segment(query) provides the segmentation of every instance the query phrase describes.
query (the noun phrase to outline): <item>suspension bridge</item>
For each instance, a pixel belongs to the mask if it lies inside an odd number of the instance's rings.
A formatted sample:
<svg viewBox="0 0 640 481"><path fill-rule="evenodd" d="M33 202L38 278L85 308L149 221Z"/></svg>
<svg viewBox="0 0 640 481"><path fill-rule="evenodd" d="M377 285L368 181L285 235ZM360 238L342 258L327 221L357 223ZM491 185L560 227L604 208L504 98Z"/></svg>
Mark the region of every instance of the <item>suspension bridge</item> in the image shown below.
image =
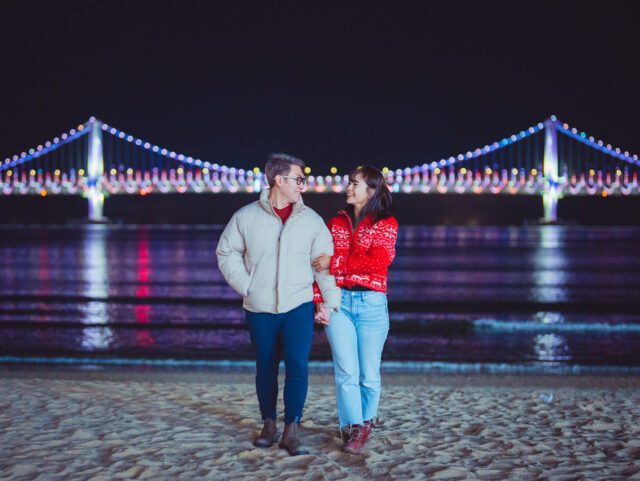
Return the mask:
<svg viewBox="0 0 640 481"><path fill-rule="evenodd" d="M27 151L6 158L0 164L0 195L83 195L87 200L90 221L102 220L105 198L112 195L127 194L131 195L195 193L257 193L266 186L265 176L259 167L247 169L226 166L184 155L141 139L91 117L87 122ZM543 196L544 221L557 221L557 201L564 196L590 195L611 196L640 194L638 179L640 164L638 157L586 134L553 117L510 136L465 153L410 167L382 170L392 191L410 194L514 194ZM315 175L307 168L308 191L319 193L336 193L344 190L348 182L348 176L339 174L334 167L328 175Z"/></svg>

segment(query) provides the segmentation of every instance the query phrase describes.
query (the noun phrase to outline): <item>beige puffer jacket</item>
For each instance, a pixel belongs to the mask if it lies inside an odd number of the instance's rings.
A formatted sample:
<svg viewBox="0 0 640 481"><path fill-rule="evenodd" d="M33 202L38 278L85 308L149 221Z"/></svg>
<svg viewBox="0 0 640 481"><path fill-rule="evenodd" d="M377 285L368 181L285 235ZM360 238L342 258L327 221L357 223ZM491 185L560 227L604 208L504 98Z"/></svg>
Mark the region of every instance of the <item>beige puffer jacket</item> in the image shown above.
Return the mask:
<svg viewBox="0 0 640 481"><path fill-rule="evenodd" d="M234 214L221 235L216 251L219 268L228 284L243 297L243 307L251 312L272 313L283 313L313 299L313 280L318 283L326 307L338 311L340 304L341 294L333 276L326 270L316 273L312 267L311 262L322 253L333 254L333 243L331 235L322 218L314 211L303 204L302 199L294 205L291 215L283 225L268 199L269 189L264 189L259 200L240 209Z"/></svg>

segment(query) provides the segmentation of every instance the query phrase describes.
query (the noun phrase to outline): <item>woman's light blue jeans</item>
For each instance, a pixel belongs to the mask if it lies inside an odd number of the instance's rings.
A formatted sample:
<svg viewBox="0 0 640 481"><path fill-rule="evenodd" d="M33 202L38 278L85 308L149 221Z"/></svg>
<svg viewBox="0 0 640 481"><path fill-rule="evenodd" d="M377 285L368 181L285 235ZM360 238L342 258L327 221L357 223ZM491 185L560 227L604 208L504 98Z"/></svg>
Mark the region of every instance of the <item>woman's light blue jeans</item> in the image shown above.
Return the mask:
<svg viewBox="0 0 640 481"><path fill-rule="evenodd" d="M334 364L337 406L340 427L357 424L362 425L363 421L376 420L381 389L380 370L381 354L389 329L389 320L386 293L371 291L350 291L342 289L342 298L340 312L331 314L330 325L324 328L331 347Z"/></svg>

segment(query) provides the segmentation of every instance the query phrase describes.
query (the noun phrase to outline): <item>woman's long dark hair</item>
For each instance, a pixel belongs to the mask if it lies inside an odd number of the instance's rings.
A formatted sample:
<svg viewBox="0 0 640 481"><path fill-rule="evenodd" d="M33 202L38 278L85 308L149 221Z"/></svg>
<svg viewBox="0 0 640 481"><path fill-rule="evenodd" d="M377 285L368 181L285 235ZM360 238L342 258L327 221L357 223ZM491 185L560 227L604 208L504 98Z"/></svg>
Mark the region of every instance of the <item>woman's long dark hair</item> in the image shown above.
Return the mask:
<svg viewBox="0 0 640 481"><path fill-rule="evenodd" d="M347 204L346 209L354 224L354 228L358 223L371 214L373 217L373 224L394 214L391 194L384 176L377 168L369 166L359 166L349 174L349 182L354 181L357 174L360 174L368 187L374 191L374 195L369 200L362 210L360 214L359 218L355 218L354 206Z"/></svg>

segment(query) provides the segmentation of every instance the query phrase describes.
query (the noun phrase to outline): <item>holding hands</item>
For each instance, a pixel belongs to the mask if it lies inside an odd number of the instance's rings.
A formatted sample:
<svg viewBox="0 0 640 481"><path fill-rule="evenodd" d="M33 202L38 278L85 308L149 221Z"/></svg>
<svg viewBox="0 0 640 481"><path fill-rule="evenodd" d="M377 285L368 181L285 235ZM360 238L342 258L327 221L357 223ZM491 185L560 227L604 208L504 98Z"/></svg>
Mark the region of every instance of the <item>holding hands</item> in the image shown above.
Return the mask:
<svg viewBox="0 0 640 481"><path fill-rule="evenodd" d="M326 326L330 325L331 310L324 307L324 304L322 302L315 304L315 313L314 318L315 322L322 324ZM312 261L312 265L315 271L319 272L323 270L328 270L330 266L331 259L331 255L325 253L321 253L319 257Z"/></svg>
<svg viewBox="0 0 640 481"><path fill-rule="evenodd" d="M326 326L330 325L330 320L331 312L329 309L325 308L323 303L321 301L315 305L315 312L314 319L316 323L322 324Z"/></svg>

